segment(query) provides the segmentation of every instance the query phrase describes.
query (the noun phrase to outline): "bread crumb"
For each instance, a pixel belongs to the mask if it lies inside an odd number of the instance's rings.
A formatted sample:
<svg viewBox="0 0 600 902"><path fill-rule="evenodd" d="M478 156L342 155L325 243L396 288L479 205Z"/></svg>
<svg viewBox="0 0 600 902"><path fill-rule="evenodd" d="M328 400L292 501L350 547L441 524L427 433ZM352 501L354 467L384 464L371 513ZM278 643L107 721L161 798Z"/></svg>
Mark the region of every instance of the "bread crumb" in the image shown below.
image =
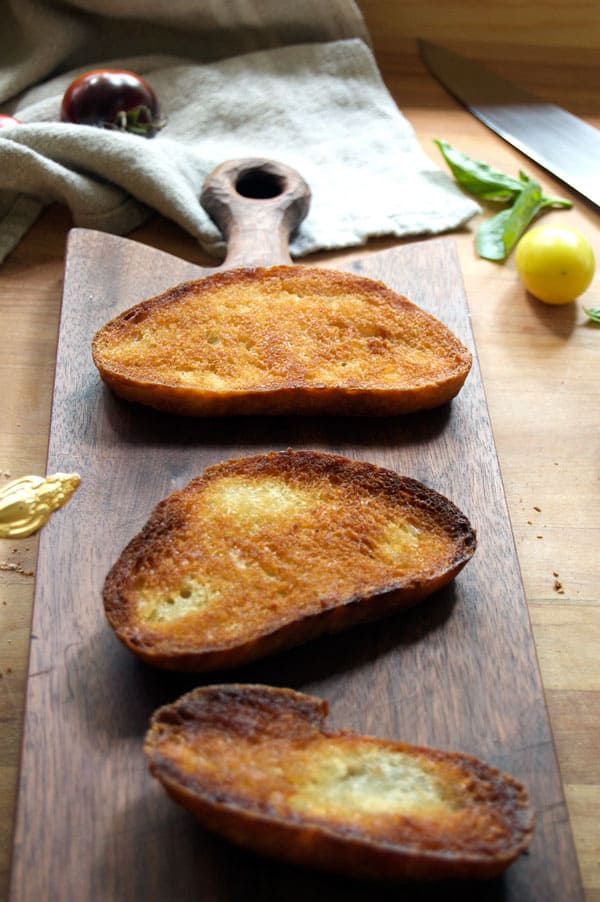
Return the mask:
<svg viewBox="0 0 600 902"><path fill-rule="evenodd" d="M565 594L564 588L562 584L559 579L555 578L554 583L554 590L559 594Z"/></svg>
<svg viewBox="0 0 600 902"><path fill-rule="evenodd" d="M538 506L534 506L533 509L538 512L541 512L541 508Z"/></svg>
<svg viewBox="0 0 600 902"><path fill-rule="evenodd" d="M0 571L15 572L25 576L34 576L34 570L25 570L23 566L19 563L9 562L0 562Z"/></svg>

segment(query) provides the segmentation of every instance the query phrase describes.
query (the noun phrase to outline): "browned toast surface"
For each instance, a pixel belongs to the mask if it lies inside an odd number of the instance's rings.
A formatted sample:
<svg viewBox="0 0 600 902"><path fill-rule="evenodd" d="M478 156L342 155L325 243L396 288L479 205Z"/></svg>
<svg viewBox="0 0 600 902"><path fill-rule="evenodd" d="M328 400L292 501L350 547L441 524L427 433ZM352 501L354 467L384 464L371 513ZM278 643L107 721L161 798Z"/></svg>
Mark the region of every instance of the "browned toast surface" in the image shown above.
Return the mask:
<svg viewBox="0 0 600 902"><path fill-rule="evenodd" d="M156 712L144 744L151 770L174 799L193 812L205 826L257 851L311 866L384 879L485 878L501 873L528 845L533 829L533 817L523 785L475 757L344 732L330 732L323 727L328 705L319 699L287 689L237 684L203 687Z"/></svg>
<svg viewBox="0 0 600 902"><path fill-rule="evenodd" d="M96 333L92 347L93 359L105 383L124 398L169 411L187 415L314 413L389 415L436 407L457 395L471 367L471 354L444 324L383 284L354 274L303 266L237 268L181 284L161 295L144 301L113 319Z"/></svg>
<svg viewBox="0 0 600 902"><path fill-rule="evenodd" d="M448 583L468 561L475 550L475 535L467 519L448 499L420 483L383 468L326 453L290 450L226 461L212 467L160 503L141 532L129 543L105 581L104 600L107 617L119 637L132 651L154 664L175 668L205 670L236 665L324 633L383 616L403 606L412 605Z"/></svg>

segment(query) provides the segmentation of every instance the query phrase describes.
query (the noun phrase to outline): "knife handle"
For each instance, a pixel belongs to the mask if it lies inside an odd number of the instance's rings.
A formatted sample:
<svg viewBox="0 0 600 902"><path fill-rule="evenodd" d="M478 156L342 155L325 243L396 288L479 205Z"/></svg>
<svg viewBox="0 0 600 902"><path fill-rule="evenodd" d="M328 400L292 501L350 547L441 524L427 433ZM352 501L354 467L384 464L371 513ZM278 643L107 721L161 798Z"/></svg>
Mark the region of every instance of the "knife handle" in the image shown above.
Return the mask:
<svg viewBox="0 0 600 902"><path fill-rule="evenodd" d="M269 265L292 262L288 249L290 235L307 214L310 203L310 188L296 170L278 162L264 158L247 158L227 161L220 165L207 176L200 197L201 204L222 232L227 244L226 259L221 268L249 265Z"/></svg>

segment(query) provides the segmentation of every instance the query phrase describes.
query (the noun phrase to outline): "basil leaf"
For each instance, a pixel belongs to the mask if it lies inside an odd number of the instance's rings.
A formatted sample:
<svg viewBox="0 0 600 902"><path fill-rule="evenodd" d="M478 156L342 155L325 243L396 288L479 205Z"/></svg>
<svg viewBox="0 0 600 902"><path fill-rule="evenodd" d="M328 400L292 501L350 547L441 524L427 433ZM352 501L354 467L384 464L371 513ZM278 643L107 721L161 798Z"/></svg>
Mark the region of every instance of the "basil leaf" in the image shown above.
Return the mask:
<svg viewBox="0 0 600 902"><path fill-rule="evenodd" d="M571 208L573 205L571 201L564 198L548 196L543 196L543 207L549 206L554 207Z"/></svg>
<svg viewBox="0 0 600 902"><path fill-rule="evenodd" d="M543 198L540 185L533 178L522 184L523 188L512 206L482 223L479 228L476 235L476 246L477 252L481 257L492 260L502 260L506 258L522 234L543 205Z"/></svg>
<svg viewBox="0 0 600 902"><path fill-rule="evenodd" d="M434 139L459 185L471 193L486 200L500 201L513 205L480 224L476 234L476 250L480 257L497 261L504 260L535 216L545 207L572 207L572 201L563 198L543 195L540 184L520 169L518 179L497 170L485 163L471 158L442 139Z"/></svg>
<svg viewBox="0 0 600 902"><path fill-rule="evenodd" d="M510 214L510 209L506 209L491 217L483 221L478 228L476 234L476 250L479 256L486 259L498 261L504 260L506 256L506 251L504 241L504 232L505 224Z"/></svg>
<svg viewBox="0 0 600 902"><path fill-rule="evenodd" d="M583 307L584 311L592 322L600 324L600 307L590 308Z"/></svg>
<svg viewBox="0 0 600 902"><path fill-rule="evenodd" d="M441 139L434 139L458 183L466 190L475 195L487 200L500 200L504 201L512 199L518 195L524 186L520 180L493 168L484 162L475 160L452 146L447 142Z"/></svg>
<svg viewBox="0 0 600 902"><path fill-rule="evenodd" d="M521 192L510 209L508 218L505 223L504 236L505 254L507 256L530 223L543 206L543 197L540 184L531 178L524 186Z"/></svg>

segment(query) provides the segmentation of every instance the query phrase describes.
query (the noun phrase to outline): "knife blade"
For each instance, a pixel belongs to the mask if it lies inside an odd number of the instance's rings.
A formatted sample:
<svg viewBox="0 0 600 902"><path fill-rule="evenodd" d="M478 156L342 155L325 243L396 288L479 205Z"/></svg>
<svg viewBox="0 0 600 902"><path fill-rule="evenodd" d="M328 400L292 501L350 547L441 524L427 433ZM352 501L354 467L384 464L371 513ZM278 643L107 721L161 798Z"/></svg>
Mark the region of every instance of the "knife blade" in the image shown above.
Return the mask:
<svg viewBox="0 0 600 902"><path fill-rule="evenodd" d="M600 131L557 105L549 103L490 71L484 66L428 41L419 40L420 55L426 66L442 85L478 119L513 146L584 197L600 208Z"/></svg>

